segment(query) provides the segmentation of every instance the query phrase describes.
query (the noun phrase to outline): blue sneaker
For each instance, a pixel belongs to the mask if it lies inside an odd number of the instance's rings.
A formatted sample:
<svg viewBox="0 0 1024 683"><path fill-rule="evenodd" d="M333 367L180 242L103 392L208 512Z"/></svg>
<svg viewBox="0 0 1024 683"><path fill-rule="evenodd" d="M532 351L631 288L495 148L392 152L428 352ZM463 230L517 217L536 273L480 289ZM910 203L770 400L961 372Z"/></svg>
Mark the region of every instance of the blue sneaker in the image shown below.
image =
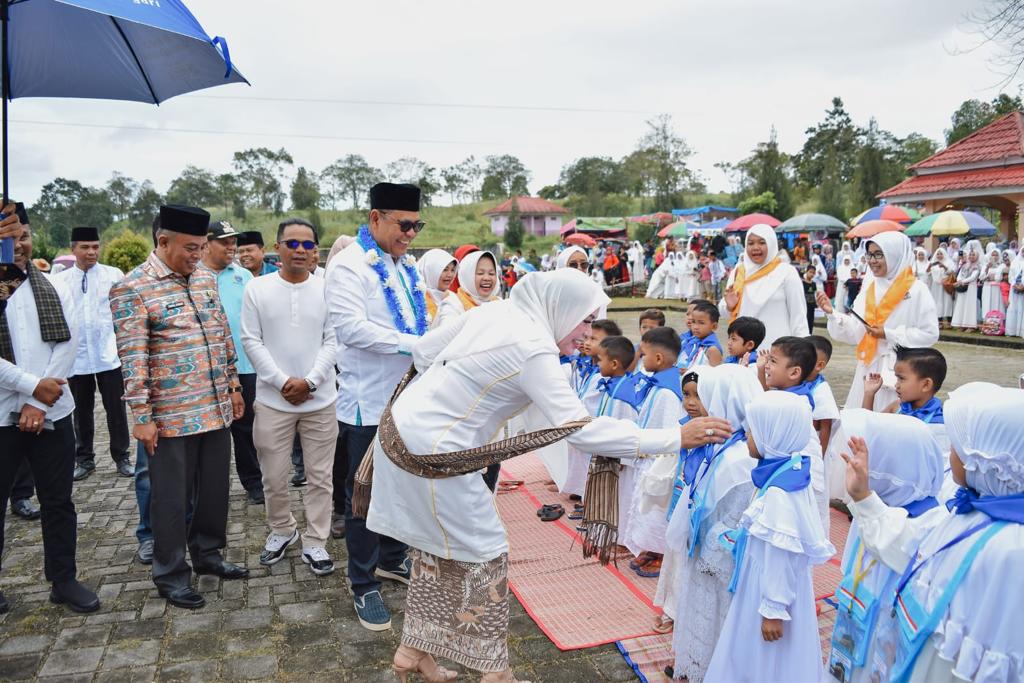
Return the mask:
<svg viewBox="0 0 1024 683"><path fill-rule="evenodd" d="M407 586L410 585L412 563L409 558L405 558L397 568L387 569L379 567L375 570L375 575L380 578L395 581L403 584Z"/></svg>
<svg viewBox="0 0 1024 683"><path fill-rule="evenodd" d="M391 617L379 591L374 590L363 595L354 597L354 606L360 624L365 628L372 631L383 631L391 629Z"/></svg>

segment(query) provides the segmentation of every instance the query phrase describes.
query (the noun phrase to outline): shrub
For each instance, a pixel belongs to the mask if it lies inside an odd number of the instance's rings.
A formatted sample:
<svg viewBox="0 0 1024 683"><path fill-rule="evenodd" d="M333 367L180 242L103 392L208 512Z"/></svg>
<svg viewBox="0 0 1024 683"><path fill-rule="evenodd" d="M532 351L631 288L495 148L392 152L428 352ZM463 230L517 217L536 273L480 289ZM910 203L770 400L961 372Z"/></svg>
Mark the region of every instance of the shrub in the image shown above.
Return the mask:
<svg viewBox="0 0 1024 683"><path fill-rule="evenodd" d="M118 268L126 274L145 261L152 249L151 241L132 231L126 229L106 243L102 250L101 257L102 262Z"/></svg>

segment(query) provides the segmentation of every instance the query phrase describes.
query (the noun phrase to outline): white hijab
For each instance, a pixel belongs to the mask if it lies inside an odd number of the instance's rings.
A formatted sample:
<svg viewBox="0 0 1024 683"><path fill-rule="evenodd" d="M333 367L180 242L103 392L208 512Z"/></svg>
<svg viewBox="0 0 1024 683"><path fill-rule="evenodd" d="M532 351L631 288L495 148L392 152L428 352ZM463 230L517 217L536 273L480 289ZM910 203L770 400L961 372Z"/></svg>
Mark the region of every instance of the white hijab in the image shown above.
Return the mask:
<svg viewBox="0 0 1024 683"><path fill-rule="evenodd" d="M790 272L795 272L792 266L787 263L783 263L778 266L767 276L753 282L749 282L751 276L771 263L776 256L780 255L776 233L772 228L764 224L759 224L752 227L747 235L747 242L752 235L765 239L766 245L766 256L762 264L755 264L745 251L743 261L747 283L745 284L742 295L744 303L748 302L753 305L755 310L760 309L775 292L779 289Z"/></svg>
<svg viewBox="0 0 1024 683"><path fill-rule="evenodd" d="M999 496L1024 493L1024 428L1021 423L1021 417L1024 413L1024 390L1003 387L983 382L971 382L960 387L952 392L944 405L945 424L952 447L963 463L968 485L983 496Z"/></svg>
<svg viewBox="0 0 1024 683"><path fill-rule="evenodd" d="M927 252L924 248L918 247L913 250L913 267L915 275L920 277L926 275L929 262ZM922 260L917 258L918 254L922 254L926 257Z"/></svg>
<svg viewBox="0 0 1024 683"><path fill-rule="evenodd" d="M1015 284L1018 277L1022 278L1024 281L1024 247L1022 247L1011 262L1009 273L1009 281L1011 286Z"/></svg>
<svg viewBox="0 0 1024 683"><path fill-rule="evenodd" d="M939 494L944 478L945 458L928 425L918 419L905 415L882 413L861 409L846 409L841 412L842 430L849 437L857 436L866 440L869 454L869 486L889 506L898 507Z"/></svg>
<svg viewBox="0 0 1024 683"><path fill-rule="evenodd" d="M725 364L714 367L702 367L698 380L698 396L710 416L728 420L732 425L734 430L747 427L746 407L752 400L764 392L754 372L747 368L732 364Z"/></svg>
<svg viewBox="0 0 1024 683"><path fill-rule="evenodd" d="M435 362L457 359L528 341L539 341L552 353L558 353L557 343L563 339L589 315L609 304L610 300L588 276L575 269L566 268L545 273L533 273L512 288L509 298L470 310L465 316L466 322L458 334L438 356Z"/></svg>
<svg viewBox="0 0 1024 683"><path fill-rule="evenodd" d="M443 272L448 265L457 263L455 257L441 249L430 249L418 261L416 266L427 290L434 296L435 300L439 301L446 296L448 292L442 292L438 287L439 280Z"/></svg>
<svg viewBox="0 0 1024 683"><path fill-rule="evenodd" d="M481 250L469 254L464 257L458 268L458 275L460 290L464 290L476 303L481 304L494 300L494 294L488 299L483 298L477 289L475 280L478 262L485 257L490 258L495 265L495 287L493 291L497 291L499 274L494 256L489 252Z"/></svg>
<svg viewBox="0 0 1024 683"><path fill-rule="evenodd" d="M855 268L853 264L852 252L848 252L840 255L840 262L837 268L837 280L841 283L845 283L852 275L852 273Z"/></svg>
<svg viewBox="0 0 1024 683"><path fill-rule="evenodd" d="M879 247L884 255L887 268L886 272L883 276L874 278L876 301L880 301L882 297L897 277L913 264L913 254L910 240L902 232L884 232L876 235L865 242L865 251L867 243L873 243Z"/></svg>
<svg viewBox="0 0 1024 683"><path fill-rule="evenodd" d="M571 245L559 253L556 259L555 268L560 269L567 268L569 258L575 253L579 253L589 260L586 251L580 247L575 245Z"/></svg>
<svg viewBox="0 0 1024 683"><path fill-rule="evenodd" d="M758 396L751 401L746 409L748 432L752 437L760 454L765 458L789 457L795 454L801 454L811 439L812 423L810 404L805 398L789 392L779 391L770 391Z"/></svg>

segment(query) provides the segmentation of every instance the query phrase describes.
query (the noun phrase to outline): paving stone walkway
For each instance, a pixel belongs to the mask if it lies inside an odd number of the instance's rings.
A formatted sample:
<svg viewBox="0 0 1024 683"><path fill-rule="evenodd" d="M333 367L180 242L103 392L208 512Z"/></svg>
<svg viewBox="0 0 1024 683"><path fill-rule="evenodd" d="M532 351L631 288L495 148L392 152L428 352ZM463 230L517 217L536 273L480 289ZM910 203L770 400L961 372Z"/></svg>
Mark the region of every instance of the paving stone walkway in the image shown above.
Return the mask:
<svg viewBox="0 0 1024 683"><path fill-rule="evenodd" d="M135 561L137 509L131 480L117 476L109 457L100 455L96 472L88 480L76 483L74 495L79 514L78 577L99 592L103 605L100 612L82 617L47 601L49 589L43 578L40 523L20 520L7 513L0 589L12 601L13 611L0 617L0 680L97 681L325 680L366 682L395 680L388 668L401 628L404 587L385 582L384 596L394 613L394 630L381 634L369 632L357 624L343 570L346 560L343 542L332 541L328 547L340 570L328 577L315 578L292 548L287 559L268 569L259 565L258 556L267 532L262 507L248 504L241 486L233 482L229 519L227 559L246 565L253 572L247 581L227 582L207 575L197 581L208 605L195 613L170 607L156 595L148 568ZM512 597L510 648L513 667L518 676L546 682L628 681L637 679L613 646L559 653ZM1020 352L942 343L951 367L948 389L975 378L1012 386L1024 365ZM852 348L838 345L829 374L841 402L852 374ZM614 315L628 332L635 330L637 313ZM301 525L301 489L292 490L293 507ZM97 452L106 450L105 435L98 434Z"/></svg>

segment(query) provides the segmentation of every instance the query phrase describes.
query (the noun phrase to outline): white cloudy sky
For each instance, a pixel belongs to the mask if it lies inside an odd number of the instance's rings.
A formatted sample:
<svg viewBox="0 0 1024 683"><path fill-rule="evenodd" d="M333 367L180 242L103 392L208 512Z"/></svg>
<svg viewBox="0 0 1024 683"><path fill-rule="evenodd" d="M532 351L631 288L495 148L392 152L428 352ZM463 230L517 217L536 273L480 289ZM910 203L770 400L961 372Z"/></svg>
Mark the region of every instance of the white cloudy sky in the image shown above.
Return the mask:
<svg viewBox="0 0 1024 683"><path fill-rule="evenodd" d="M34 202L41 186L59 174L99 186L116 170L139 179L150 178L161 192L187 162L226 172L233 151L252 146L287 147L299 164L317 170L344 154L359 153L377 166L409 154L441 167L473 155L509 153L519 156L533 172L532 190L555 181L562 164L584 155L622 156L631 150L652 113L667 112L696 152L692 162L714 189L730 189L713 163L740 159L775 126L783 149L798 150L806 128L820 120L833 95L840 95L859 124L874 114L881 126L901 135L915 130L939 140L952 112L964 98L993 98L1001 78L988 63L989 47L962 53L978 43L964 14L984 0L642 0L625 3L570 0L477 2L450 0L371 2L235 0L185 0L209 34L227 36L233 59L253 86L234 85L176 98L160 106L77 100L17 100L11 105L12 194ZM300 102L290 98L619 110L614 113ZM215 130L222 134L160 133L161 128ZM105 128L43 125L29 121L112 126ZM153 132L120 129L116 126L152 127ZM291 136L311 135L337 139L305 139Z"/></svg>

